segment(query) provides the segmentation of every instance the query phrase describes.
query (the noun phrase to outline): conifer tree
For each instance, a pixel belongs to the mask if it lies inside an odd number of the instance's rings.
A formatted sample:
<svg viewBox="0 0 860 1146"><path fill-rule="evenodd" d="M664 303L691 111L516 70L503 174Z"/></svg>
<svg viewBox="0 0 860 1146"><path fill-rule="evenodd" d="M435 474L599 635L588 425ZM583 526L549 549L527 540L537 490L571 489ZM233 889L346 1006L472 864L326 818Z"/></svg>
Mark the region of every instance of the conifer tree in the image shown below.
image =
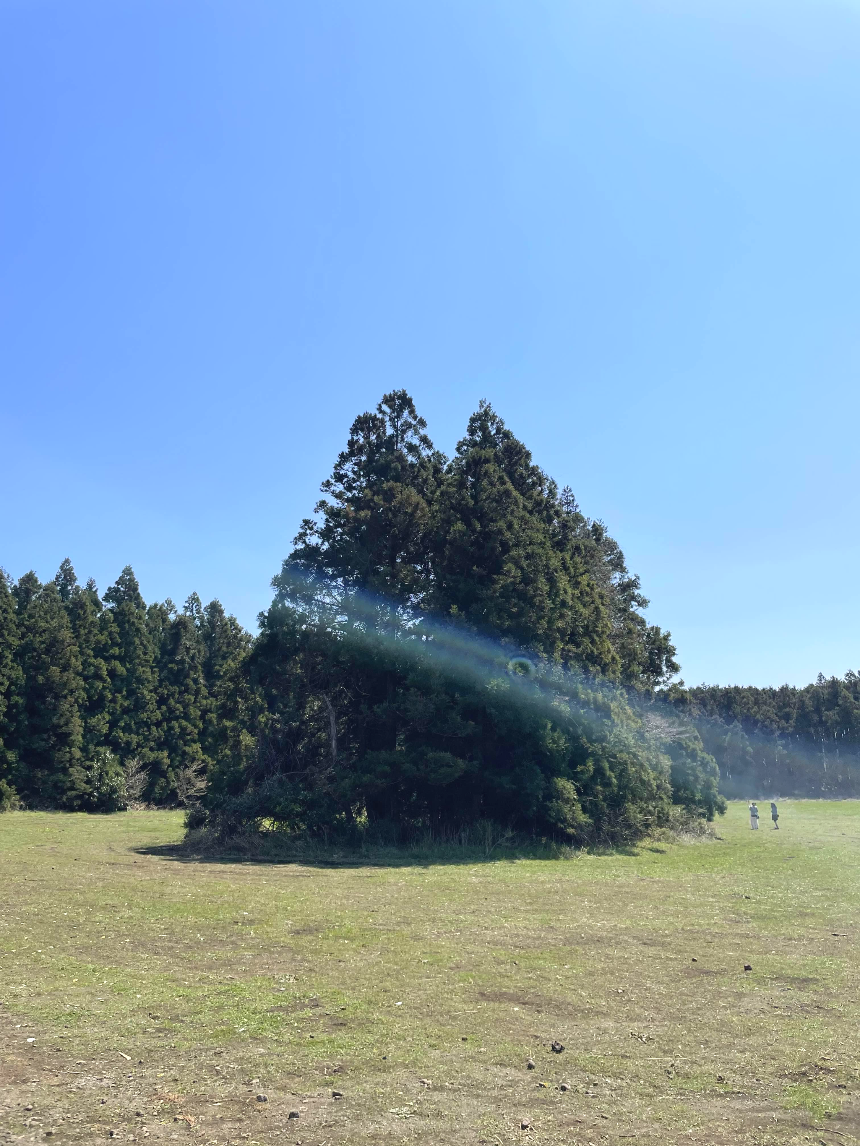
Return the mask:
<svg viewBox="0 0 860 1146"><path fill-rule="evenodd" d="M54 579L54 583L64 604L68 604L80 590L77 577L70 559L66 557L62 562Z"/></svg>
<svg viewBox="0 0 860 1146"><path fill-rule="evenodd" d="M148 798L156 801L166 796L169 789L166 760L158 752L158 727L156 653L147 619L147 611L132 569L126 565L117 581L103 594L106 607L102 615L103 643L114 696L110 733L110 746L124 762L135 758L154 771Z"/></svg>
<svg viewBox="0 0 860 1146"><path fill-rule="evenodd" d="M12 805L17 796L13 784L16 756L14 740L18 706L21 698L21 674L17 656L19 640L14 598L11 591L8 574L0 567L0 811Z"/></svg>
<svg viewBox="0 0 860 1146"><path fill-rule="evenodd" d="M385 394L374 412L362 414L352 424L346 449L338 457L331 477L322 484L323 499L314 507L319 520L305 518L281 577L274 582L282 596L292 592L288 568L293 565L306 572L345 586L382 594L394 600L420 604L428 591L430 574L428 534L431 510L445 460L426 435L426 421L417 414L413 401L404 389Z"/></svg>
<svg viewBox="0 0 860 1146"><path fill-rule="evenodd" d="M80 658L84 696L80 708L82 724L82 759L91 766L98 754L107 747L112 709L113 692L105 658L106 650L103 630L99 622L102 605L94 581L90 580L81 589L71 563L67 557L62 563L54 581L68 614Z"/></svg>
<svg viewBox="0 0 860 1146"><path fill-rule="evenodd" d="M591 572L582 551L581 534L584 522L568 490L559 496L556 485L533 463L530 452L510 431L488 403L482 403L470 421L442 483L435 512L433 604L442 612L460 617L480 629L507 637L552 659L612 677L618 672L619 660L611 644L611 620L608 597Z"/></svg>
<svg viewBox="0 0 860 1146"><path fill-rule="evenodd" d="M158 664L159 739L166 765L161 798L176 794L184 802L190 790L202 776L209 762L202 747L205 726L211 707L202 664L204 652L201 636L195 621L202 611L195 593L181 614L173 616L161 631Z"/></svg>
<svg viewBox="0 0 860 1146"><path fill-rule="evenodd" d="M203 666L206 683L211 695L215 695L229 667L250 648L251 640L250 636L242 627L233 615L227 615L220 601L216 599L204 607L199 629L203 646Z"/></svg>
<svg viewBox="0 0 860 1146"><path fill-rule="evenodd" d="M77 808L85 803L88 791L87 775L82 765L83 728L80 713L85 697L80 658L70 623L57 585L51 582L41 587L34 573L27 573L15 586L19 640L18 656L22 677L21 697L15 734L17 756L15 787L26 802L34 806Z"/></svg>

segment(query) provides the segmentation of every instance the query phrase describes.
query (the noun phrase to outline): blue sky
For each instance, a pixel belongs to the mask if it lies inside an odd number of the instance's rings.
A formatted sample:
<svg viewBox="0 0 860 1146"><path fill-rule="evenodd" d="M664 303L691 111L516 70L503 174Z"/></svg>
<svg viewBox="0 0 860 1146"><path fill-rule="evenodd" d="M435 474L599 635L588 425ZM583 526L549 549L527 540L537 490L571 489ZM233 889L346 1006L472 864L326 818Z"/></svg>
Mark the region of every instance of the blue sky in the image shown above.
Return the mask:
<svg viewBox="0 0 860 1146"><path fill-rule="evenodd" d="M674 634L686 682L792 684L860 667L860 620L854 583L858 563L860 204L860 5L830 2L441 0L425 5L401 0L61 2L1 0L0 14L0 428L4 483L0 515L0 562L15 577L32 567L46 579L66 555L103 589L131 562L147 599L217 596L249 626L270 598L269 583L356 416L394 386L411 391L438 446L450 454L479 398L487 397L551 475L574 488L585 513L605 519L651 599L650 618Z"/></svg>

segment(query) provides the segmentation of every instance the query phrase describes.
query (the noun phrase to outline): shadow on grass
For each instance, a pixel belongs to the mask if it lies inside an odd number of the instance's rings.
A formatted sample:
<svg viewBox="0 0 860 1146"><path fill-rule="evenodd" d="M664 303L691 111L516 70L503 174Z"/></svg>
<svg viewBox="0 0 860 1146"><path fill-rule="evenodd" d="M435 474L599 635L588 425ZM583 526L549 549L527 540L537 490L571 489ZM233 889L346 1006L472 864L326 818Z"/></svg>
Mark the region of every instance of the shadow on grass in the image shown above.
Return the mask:
<svg viewBox="0 0 860 1146"><path fill-rule="evenodd" d="M641 854L633 845L574 847L536 842L532 845L485 850L473 847L444 845L429 848L389 847L370 847L361 851L335 847L277 848L254 850L209 847L201 848L185 843L147 846L133 849L135 854L188 864L242 865L253 866L294 866L326 868L386 867L393 868L514 863L524 860L552 862L568 862L587 857L637 857Z"/></svg>

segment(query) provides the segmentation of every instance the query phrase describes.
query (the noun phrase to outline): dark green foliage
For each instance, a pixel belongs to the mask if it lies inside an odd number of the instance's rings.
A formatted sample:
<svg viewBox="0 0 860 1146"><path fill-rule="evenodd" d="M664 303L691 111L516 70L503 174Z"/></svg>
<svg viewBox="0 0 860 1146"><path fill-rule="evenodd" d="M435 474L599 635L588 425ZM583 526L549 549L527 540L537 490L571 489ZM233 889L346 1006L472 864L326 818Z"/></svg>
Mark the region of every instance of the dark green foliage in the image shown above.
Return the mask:
<svg viewBox="0 0 860 1146"><path fill-rule="evenodd" d="M488 820L525 835L580 842L629 840L667 819L672 801L708 819L721 810L714 762L689 722L654 722L654 689L677 671L669 635L645 622L640 587L602 523L584 517L569 490L559 490L486 402L473 416L451 462L435 450L407 392L385 394L377 409L356 419L312 519L304 520L254 643L216 600L205 606L193 593L180 613L170 601L147 607L129 566L100 599L92 581L82 588L68 559L46 587L29 573L13 587L0 582L0 800L7 807L18 793L26 804L105 811L148 802L194 806L208 773L212 778L202 818L226 833L263 822L324 837L368 832L394 839L422 831L451 832Z"/></svg>
<svg viewBox="0 0 860 1146"><path fill-rule="evenodd" d="M84 590L77 587L68 595L63 598L79 653L84 696L79 707L82 723L82 754L85 761L92 762L108 738L111 718L114 710L114 698L107 662L111 649L110 638L106 639L105 625L101 621L102 606L94 582L88 581Z"/></svg>
<svg viewBox="0 0 860 1146"><path fill-rule="evenodd" d="M670 778L675 802L712 821L716 812L723 813L727 806L719 791L719 769L713 756L705 751L701 738L694 729L684 728L681 733L663 746L663 750L670 759Z"/></svg>
<svg viewBox="0 0 860 1146"><path fill-rule="evenodd" d="M20 579L13 591L17 604L18 647L16 653L22 679L14 739L17 756L13 784L20 797L31 806L79 808L87 791L87 779L83 764L83 727L80 710L85 698L80 656L58 586L51 581L42 587L32 572Z"/></svg>
<svg viewBox="0 0 860 1146"><path fill-rule="evenodd" d="M130 567L105 594L105 609L91 580L82 589L70 561L65 559L53 581L42 587L34 573L25 574L14 587L0 570L0 811L18 805L111 812L125 806L127 798L165 804L189 802L199 790L209 763L208 746L216 740L216 694L232 664L246 651L250 638L216 601L205 607L194 594L180 616L170 602L146 608Z"/></svg>
<svg viewBox="0 0 860 1146"><path fill-rule="evenodd" d="M532 462L531 455L484 402L470 423L441 485L435 513L432 605L439 611L462 619L481 631L509 638L518 644L566 664L574 664L612 678L618 675L622 663L612 644L611 577L595 576L597 550L590 536L590 527L567 489L560 496L554 483Z"/></svg>
<svg viewBox="0 0 860 1146"><path fill-rule="evenodd" d="M158 680L158 700L160 742L164 757L168 762L164 792L176 793L184 803L185 789L193 778L205 772L209 762L203 751L204 728L211 705L203 668L205 651L199 627L202 621L202 606L195 594L189 601L183 613L172 617L165 614L159 627ZM163 793L156 790L156 797Z"/></svg>
<svg viewBox="0 0 860 1146"><path fill-rule="evenodd" d="M484 819L526 834L572 841L631 839L667 818L677 780L676 800L708 819L723 808L714 783L715 768L693 729L668 752L631 708L625 685L647 693L676 670L668 635L647 626L639 611L646 603L604 527L583 517L568 489L560 493L490 407L482 403L450 463L435 450L408 394L397 390L356 420L313 518L303 522L294 550L273 582L276 595L252 650L233 664L207 804L209 827L226 834L259 822L325 837L370 832L394 839L425 831L451 832ZM534 678L522 680L506 660L525 648L537 666ZM445 652L450 632L454 655Z"/></svg>
<svg viewBox="0 0 860 1146"><path fill-rule="evenodd" d="M204 607L198 628L203 647L203 669L207 686L211 693L215 693L236 659L241 657L251 646L251 637L239 624L234 616L226 614L220 602L216 599Z"/></svg>
<svg viewBox="0 0 860 1146"><path fill-rule="evenodd" d="M440 485L445 458L435 450L425 432L427 423L417 415L412 400L403 389L384 396L375 413L364 413L353 422L346 450L339 455L332 476L323 483L322 490L327 496L314 507L319 519L304 519L290 561L300 568L338 584L384 594L388 599L422 604L430 588L430 548L431 512Z"/></svg>
<svg viewBox="0 0 860 1146"><path fill-rule="evenodd" d="M243 667L245 716L233 728L259 728L257 738L236 735L221 758L207 800L213 821L223 833L264 818L290 831L351 834L363 827L393 840L421 831L453 831L480 820L495 820L521 833L578 841L628 839L666 819L671 798L668 760L636 737L637 720L619 688L607 695L578 683L569 704L550 703L553 690L517 684L508 674L458 674L440 666L414 625L399 640L373 639L347 615L331 626L277 603L266 617L263 632Z"/></svg>
<svg viewBox="0 0 860 1146"><path fill-rule="evenodd" d="M156 800L168 794L167 762L158 751L157 675L155 665L156 646L137 581L131 568L126 565L117 581L104 593L105 609L104 628L109 659L107 663L114 696L114 705L108 744L120 758L138 757L153 768L154 776L151 796Z"/></svg>
<svg viewBox="0 0 860 1146"><path fill-rule="evenodd" d="M21 669L17 658L19 642L19 635L15 604L8 576L4 570L0 568L0 808L10 808L15 798L12 778L16 762L15 731L18 721L18 706L21 701Z"/></svg>

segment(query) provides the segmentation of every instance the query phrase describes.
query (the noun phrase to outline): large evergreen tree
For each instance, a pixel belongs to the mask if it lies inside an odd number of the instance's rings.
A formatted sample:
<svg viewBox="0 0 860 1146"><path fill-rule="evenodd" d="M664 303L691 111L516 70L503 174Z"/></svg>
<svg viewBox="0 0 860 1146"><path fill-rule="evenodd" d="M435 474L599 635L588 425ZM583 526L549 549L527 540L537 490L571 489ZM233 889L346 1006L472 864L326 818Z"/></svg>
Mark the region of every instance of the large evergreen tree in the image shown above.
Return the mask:
<svg viewBox="0 0 860 1146"><path fill-rule="evenodd" d="M147 618L147 611L132 569L126 565L117 581L104 594L105 608L101 618L103 645L113 693L109 746L124 761L136 759L153 772L148 797L156 801L167 798L169 792L168 763L159 749L158 730L156 651Z"/></svg>
<svg viewBox="0 0 860 1146"><path fill-rule="evenodd" d="M18 717L18 707L21 697L21 674L18 659L19 634L15 608L15 599L12 594L10 580L4 569L0 568L0 811L12 805L17 796L13 785L16 759L14 738Z"/></svg>
<svg viewBox="0 0 860 1146"><path fill-rule="evenodd" d="M94 582L91 580L81 589L70 560L65 558L54 580L68 615L81 664L81 677L84 695L79 707L82 724L82 757L85 763L92 766L107 744L113 705L113 692L105 657L111 649L105 645L105 634L99 620L103 607Z"/></svg>
<svg viewBox="0 0 860 1146"><path fill-rule="evenodd" d="M89 789L87 774L83 766L83 727L80 712L85 696L80 657L58 587L52 581L42 587L34 573L27 573L19 580L13 591L17 604L18 649L17 654L22 676L21 695L14 738L16 752L15 787L22 798L34 806L75 808L84 806Z"/></svg>
<svg viewBox="0 0 860 1146"><path fill-rule="evenodd" d="M158 693L159 737L162 757L166 764L160 796L176 795L184 802L201 777L209 763L203 748L204 731L211 705L203 669L205 651L199 628L203 611L198 597L195 593L188 601L183 613L171 615L165 610L164 622L160 627L158 647Z"/></svg>
<svg viewBox="0 0 860 1146"><path fill-rule="evenodd" d="M203 608L202 617L199 623L199 630L203 648L203 671L210 694L215 695L233 663L249 649L251 642L249 634L242 628L235 616L226 614L221 602L215 599Z"/></svg>
<svg viewBox="0 0 860 1146"><path fill-rule="evenodd" d="M498 820L524 831L570 839L618 839L634 836L667 815L674 777L676 801L705 816L720 810L712 763L692 729L668 751L629 707L622 682L647 691L675 669L669 637L645 626L638 585L602 528L581 515L569 491L560 493L487 403L474 414L450 464L434 449L407 393L386 394L374 413L357 418L313 518L306 520L275 584L275 599L253 648L234 668L229 709L207 805L211 822L225 831L264 818L291 829L325 833L367 822L379 831L455 830L481 819ZM520 680L514 666L522 648L533 656L534 680ZM604 684L590 683L583 671L598 675Z"/></svg>
<svg viewBox="0 0 860 1146"><path fill-rule="evenodd" d="M504 636L547 657L612 676L618 667L610 641L611 630L607 598L589 574L581 554L571 505L559 496L555 484L533 463L529 451L518 441L488 404L483 403L469 421L467 432L446 472L437 501L433 542L433 604L440 612L457 617L487 633Z"/></svg>
<svg viewBox="0 0 860 1146"><path fill-rule="evenodd" d="M332 475L322 486L323 497L315 507L316 518L305 518L276 589L288 595L295 589L290 577L291 568L351 588L384 594L387 598L420 605L428 592L430 580L428 532L432 507L440 481L445 458L435 450L426 432L426 421L417 415L412 399L403 389L385 395L373 413L365 413L353 421L346 449L338 457Z"/></svg>

